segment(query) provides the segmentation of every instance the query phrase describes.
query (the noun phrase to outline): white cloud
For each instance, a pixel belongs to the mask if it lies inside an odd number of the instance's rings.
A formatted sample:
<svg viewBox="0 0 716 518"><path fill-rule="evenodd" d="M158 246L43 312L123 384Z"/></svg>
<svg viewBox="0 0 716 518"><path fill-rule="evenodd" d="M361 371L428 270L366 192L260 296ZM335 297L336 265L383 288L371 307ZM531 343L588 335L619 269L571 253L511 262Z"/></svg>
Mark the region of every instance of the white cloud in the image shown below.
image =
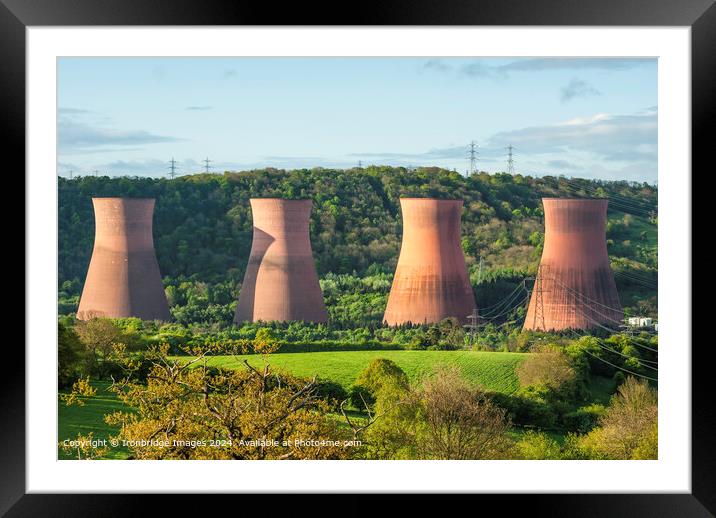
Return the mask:
<svg viewBox="0 0 716 518"><path fill-rule="evenodd" d="M60 108L58 122L58 141L60 154L74 154L90 152L99 152L120 149L124 151L134 150L138 146L157 143L176 142L183 140L172 136L159 135L145 130L119 130L99 125L94 121L88 120L86 116L93 112L74 108Z"/></svg>
<svg viewBox="0 0 716 518"><path fill-rule="evenodd" d="M530 127L495 134L489 140L490 147L499 147L514 143L523 153L536 154L587 152L602 160L625 161L635 161L639 160L655 162L657 158L657 131L658 127L656 111L642 114L622 115L598 114L590 118L572 120L550 125Z"/></svg>

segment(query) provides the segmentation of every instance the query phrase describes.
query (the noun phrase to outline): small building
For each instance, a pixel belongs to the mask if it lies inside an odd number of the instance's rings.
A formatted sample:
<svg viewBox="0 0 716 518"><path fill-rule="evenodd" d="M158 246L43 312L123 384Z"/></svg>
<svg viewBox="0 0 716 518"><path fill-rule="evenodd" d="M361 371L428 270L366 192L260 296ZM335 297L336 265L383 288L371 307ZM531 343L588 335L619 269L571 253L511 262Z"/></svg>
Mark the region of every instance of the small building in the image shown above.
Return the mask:
<svg viewBox="0 0 716 518"><path fill-rule="evenodd" d="M643 318L639 318L639 327L648 327L652 326L653 322L653 318L649 318L641 317Z"/></svg>
<svg viewBox="0 0 716 518"><path fill-rule="evenodd" d="M631 327L645 328L654 326L656 330L657 326L653 319L654 318L637 316L638 317L630 317L626 319L627 325Z"/></svg>

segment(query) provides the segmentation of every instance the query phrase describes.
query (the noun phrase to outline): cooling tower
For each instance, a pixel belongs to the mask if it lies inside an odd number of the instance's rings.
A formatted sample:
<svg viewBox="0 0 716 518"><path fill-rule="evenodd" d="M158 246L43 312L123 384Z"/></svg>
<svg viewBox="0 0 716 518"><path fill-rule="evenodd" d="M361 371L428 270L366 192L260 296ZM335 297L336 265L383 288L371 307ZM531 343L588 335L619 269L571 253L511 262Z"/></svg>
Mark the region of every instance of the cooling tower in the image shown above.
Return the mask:
<svg viewBox="0 0 716 518"><path fill-rule="evenodd" d="M311 200L260 199L250 199L253 218L253 240L248 264L239 296L235 317L235 323L259 321L292 321L327 322L328 318L314 263L309 236L309 218L312 206Z"/></svg>
<svg viewBox="0 0 716 518"><path fill-rule="evenodd" d="M84 320L99 316L115 318L126 317L136 317L146 320L169 320L170 314L154 249L152 230L152 223L155 199L117 198L93 198L95 217L95 239L93 251L76 318Z"/></svg>
<svg viewBox="0 0 716 518"><path fill-rule="evenodd" d="M611 327L619 326L623 315L607 252L605 229L608 200L598 199L562 199L544 198L543 202L545 217L545 233L544 246L539 269L530 301L524 328L543 330L586 329L601 325Z"/></svg>
<svg viewBox="0 0 716 518"><path fill-rule="evenodd" d="M433 323L448 317L455 317L465 324L475 308L475 301L460 243L460 228L462 200L449 200L400 198L403 222L403 236L398 262L383 321L389 325Z"/></svg>

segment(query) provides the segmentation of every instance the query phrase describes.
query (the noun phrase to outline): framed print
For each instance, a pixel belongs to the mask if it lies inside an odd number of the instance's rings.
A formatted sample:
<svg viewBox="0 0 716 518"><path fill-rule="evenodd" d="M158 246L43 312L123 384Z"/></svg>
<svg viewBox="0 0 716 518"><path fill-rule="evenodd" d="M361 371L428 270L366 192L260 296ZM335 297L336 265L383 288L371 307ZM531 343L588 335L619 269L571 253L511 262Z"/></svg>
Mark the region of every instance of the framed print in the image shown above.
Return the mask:
<svg viewBox="0 0 716 518"><path fill-rule="evenodd" d="M714 511L713 413L706 372L713 354L692 340L692 171L705 161L713 112L715 6L710 2L628 2L473 5L465 2L364 5L354 19L332 18L313 8L268 13L255 6L180 2L169 8L109 2L2 2L3 132L12 149L23 148L26 194L26 349L3 379L3 512L20 517L72 506L72 516L143 505L131 496L81 496L88 493L515 493L533 512L609 516L627 507L637 514L710 516Z"/></svg>

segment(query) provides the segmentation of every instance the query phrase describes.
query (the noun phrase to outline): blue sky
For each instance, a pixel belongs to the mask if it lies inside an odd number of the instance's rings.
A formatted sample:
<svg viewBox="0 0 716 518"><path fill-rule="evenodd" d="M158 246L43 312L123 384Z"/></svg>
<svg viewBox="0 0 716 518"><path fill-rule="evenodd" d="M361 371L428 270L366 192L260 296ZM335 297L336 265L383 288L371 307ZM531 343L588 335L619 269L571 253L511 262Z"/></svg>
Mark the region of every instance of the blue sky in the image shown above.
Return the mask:
<svg viewBox="0 0 716 518"><path fill-rule="evenodd" d="M414 166L439 166L464 172L468 168L467 145L474 140L478 146L478 169L493 172L506 170L507 146L513 145L516 172L533 175L556 175L655 182L657 178L657 60L649 58L148 58L60 58L58 70L58 174L63 176L92 174L156 176L167 175L169 159L176 158L179 175L199 172L208 156L213 171L260 168L341 167L375 164Z"/></svg>

